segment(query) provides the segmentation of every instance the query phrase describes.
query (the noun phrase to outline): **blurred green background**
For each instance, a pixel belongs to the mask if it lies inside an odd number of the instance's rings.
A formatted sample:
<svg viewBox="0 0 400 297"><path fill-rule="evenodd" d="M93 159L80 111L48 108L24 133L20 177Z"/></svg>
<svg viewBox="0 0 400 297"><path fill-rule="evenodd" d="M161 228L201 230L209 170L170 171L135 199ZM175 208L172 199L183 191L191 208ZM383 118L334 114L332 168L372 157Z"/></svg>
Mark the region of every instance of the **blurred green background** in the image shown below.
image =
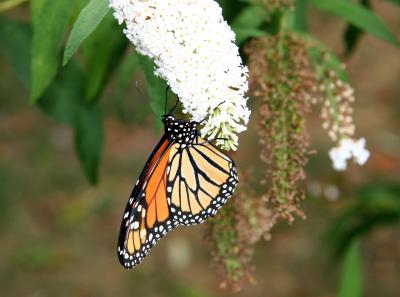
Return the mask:
<svg viewBox="0 0 400 297"><path fill-rule="evenodd" d="M0 15L0 270L1 296L182 296L192 297L231 296L233 292L219 287L221 278L210 264L210 256L202 240L204 226L177 229L160 242L142 264L132 271L125 271L116 260L116 245L121 215L132 186L145 160L160 136L155 97L165 86L149 77L148 63L134 54L111 15L107 15L96 30L83 44L82 49L65 68L61 68L61 55L54 55L59 64L51 84L32 104L30 64L31 21L34 15L26 3L12 9L5 9ZM320 127L318 116L308 119L312 145L319 153L310 157L305 185L308 199L302 204L308 219L295 221L292 227L283 222L273 228L271 240L257 243L254 259L255 284L244 287L236 296L258 296L281 297L295 296L388 297L400 296L400 100L400 55L397 47L370 35L362 35L346 60L347 72L356 91L355 118L358 134L366 137L372 157L364 167L351 166L344 174L332 171L327 152L332 145ZM345 21L310 7L308 19L308 31L339 54L345 52L343 33L350 27ZM259 148L257 132L257 100L250 100L254 112L248 131L241 136L240 147L234 157L240 169L260 178L265 169L259 166ZM376 13L383 19L395 36L400 36L400 8L389 1L370 1ZM249 5L239 1L223 2L227 19L232 20ZM71 19L75 21L86 1L75 1L71 11ZM253 186L259 194L266 190L257 181ZM36 22L44 26L52 20L37 17ZM136 83L144 95L137 93Z"/></svg>

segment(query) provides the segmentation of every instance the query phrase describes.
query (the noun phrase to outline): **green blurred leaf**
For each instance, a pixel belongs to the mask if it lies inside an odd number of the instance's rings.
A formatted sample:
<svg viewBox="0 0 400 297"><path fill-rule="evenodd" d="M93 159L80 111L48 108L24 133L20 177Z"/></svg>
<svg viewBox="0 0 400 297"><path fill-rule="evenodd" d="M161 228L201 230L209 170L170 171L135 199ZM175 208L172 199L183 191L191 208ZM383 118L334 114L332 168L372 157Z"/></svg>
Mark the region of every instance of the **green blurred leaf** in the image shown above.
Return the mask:
<svg viewBox="0 0 400 297"><path fill-rule="evenodd" d="M101 116L100 109L97 103L87 103L82 96L85 85L85 78L84 74L77 64L72 62L62 69L56 79L41 98L38 102L39 107L50 117L59 122L65 123L71 126L75 132L75 146L77 154L81 162L84 172L88 179L93 185L98 181L98 172L101 154L103 149L104 135Z"/></svg>
<svg viewBox="0 0 400 297"><path fill-rule="evenodd" d="M75 143L76 149L85 173L87 177L92 184L96 184L98 180L99 165L103 146L104 139L102 122L102 118L99 106L96 104L89 104L85 103L79 108L75 124Z"/></svg>
<svg viewBox="0 0 400 297"><path fill-rule="evenodd" d="M358 27L354 26L353 24L349 24L346 29L344 34L345 50L345 56L348 57L353 53L362 36L364 32ZM370 1L368 0L361 0L361 5L362 5L367 9L371 9Z"/></svg>
<svg viewBox="0 0 400 297"><path fill-rule="evenodd" d="M400 0L392 0L390 1L396 4L400 5Z"/></svg>
<svg viewBox="0 0 400 297"><path fill-rule="evenodd" d="M234 30L236 34L236 42L238 46L242 45L246 40L250 38L268 36L268 34L264 31L260 29L255 29L245 28L243 29L234 29Z"/></svg>
<svg viewBox="0 0 400 297"><path fill-rule="evenodd" d="M83 43L83 50L86 61L87 83L85 93L85 97L87 101L92 101L97 98L104 88L108 79L112 76L113 72L119 64L128 45L128 41L122 33L121 29L118 25L111 13L109 13L89 38Z"/></svg>
<svg viewBox="0 0 400 297"><path fill-rule="evenodd" d="M261 7L255 5L251 5L241 11L240 14L235 17L231 24L232 28L236 34L236 44L240 45L249 38L256 37L264 36L267 34L263 31L258 29L264 22L267 19L268 15L265 10L259 8Z"/></svg>
<svg viewBox="0 0 400 297"><path fill-rule="evenodd" d="M75 124L76 116L83 100L82 95L84 91L85 77L82 71L74 61L62 69L51 85L39 100L38 105L43 112L56 121L67 124L73 127Z"/></svg>
<svg viewBox="0 0 400 297"><path fill-rule="evenodd" d="M248 5L243 1L221 0L217 0L217 1L220 5L222 9L222 12L224 17L227 21L229 23L238 15L242 12L241 11Z"/></svg>
<svg viewBox="0 0 400 297"><path fill-rule="evenodd" d="M106 15L109 10L110 10L108 0L91 0L89 4L82 10L79 16L74 25L67 42L66 48L64 52L63 65L67 63L77 50L85 39L94 31Z"/></svg>
<svg viewBox="0 0 400 297"><path fill-rule="evenodd" d="M67 0L46 0L42 5L37 17L33 21L34 32L32 46L31 75L31 101L34 102L40 97L53 80L56 74L61 61L60 56L61 47L70 17L73 11L75 1Z"/></svg>
<svg viewBox="0 0 400 297"><path fill-rule="evenodd" d="M340 288L338 296L341 297L362 297L362 289L363 287L361 258L359 252L359 245L357 241L353 241L346 252L345 256L343 269Z"/></svg>
<svg viewBox="0 0 400 297"><path fill-rule="evenodd" d="M124 105L124 96L128 88L134 83L133 78L135 74L140 68L139 55L135 53L129 53L125 58L118 68L116 76L116 80L114 90L112 97L115 101L118 114L119 118L123 121L129 121L134 117L137 119L148 113L150 109L147 105L143 106L142 102L138 103L136 110L131 110Z"/></svg>
<svg viewBox="0 0 400 297"><path fill-rule="evenodd" d="M362 188L358 193L358 197L335 221L327 234L328 244L334 249L335 253L339 255L348 248L349 244L356 238L366 234L378 226L385 226L396 223L400 221L400 185L384 184L374 184Z"/></svg>
<svg viewBox="0 0 400 297"><path fill-rule="evenodd" d="M312 0L313 4L318 8L323 11L327 12L342 18L348 22L371 34L397 46L400 46L400 44L395 35L389 30L384 22L375 14L361 5L348 0Z"/></svg>
<svg viewBox="0 0 400 297"><path fill-rule="evenodd" d="M159 78L154 75L154 71L155 67L152 61L145 57L141 57L140 62L145 75L146 80L147 84L147 89L150 101L150 105L152 109L156 116L156 124L157 130L161 130L162 125L160 119L163 114L164 114L165 110L165 94L167 86L166 82L160 78Z"/></svg>
<svg viewBox="0 0 400 297"><path fill-rule="evenodd" d="M10 62L14 69L18 77L29 87L30 83L30 73L29 69L30 59L30 48L32 37L32 33L29 24L17 21L6 19L0 16L0 48Z"/></svg>
<svg viewBox="0 0 400 297"><path fill-rule="evenodd" d="M50 117L59 122L68 124L75 129L76 148L86 175L91 182L94 183L98 180L98 168L103 145L103 131L101 115L98 104L87 104L82 96L85 89L85 76L83 72L76 63L69 63L56 77L54 81L37 102L40 109ZM8 52L14 55L12 62L15 69L28 83L29 77L26 73L26 69L29 69L30 59L30 55L29 41L31 37L29 27L25 24L17 22L10 22L4 23L0 18L0 46L6 44Z"/></svg>
<svg viewBox="0 0 400 297"><path fill-rule="evenodd" d="M36 23L39 22L39 15L45 1L46 0L30 0L30 5L31 21L32 23Z"/></svg>

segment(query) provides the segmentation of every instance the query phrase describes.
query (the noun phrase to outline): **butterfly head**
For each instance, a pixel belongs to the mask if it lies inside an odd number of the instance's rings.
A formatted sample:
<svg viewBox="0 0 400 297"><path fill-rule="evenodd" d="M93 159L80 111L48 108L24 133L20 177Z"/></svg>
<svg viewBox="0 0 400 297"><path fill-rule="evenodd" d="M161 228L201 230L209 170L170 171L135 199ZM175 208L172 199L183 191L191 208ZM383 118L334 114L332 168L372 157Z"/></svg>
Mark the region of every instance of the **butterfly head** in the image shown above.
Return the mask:
<svg viewBox="0 0 400 297"><path fill-rule="evenodd" d="M161 118L164 124L165 133L171 141L175 141L179 143L185 144L189 144L194 143L197 137L197 127L198 123L194 121L188 121L177 119L172 115L165 115Z"/></svg>

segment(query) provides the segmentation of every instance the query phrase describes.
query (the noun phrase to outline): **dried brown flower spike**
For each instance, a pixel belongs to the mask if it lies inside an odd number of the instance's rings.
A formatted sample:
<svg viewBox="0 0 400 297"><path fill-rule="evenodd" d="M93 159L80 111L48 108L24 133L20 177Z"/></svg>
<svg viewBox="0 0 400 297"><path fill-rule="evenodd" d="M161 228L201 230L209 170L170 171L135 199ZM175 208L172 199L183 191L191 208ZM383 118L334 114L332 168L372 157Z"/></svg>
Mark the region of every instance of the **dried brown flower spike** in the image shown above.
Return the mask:
<svg viewBox="0 0 400 297"><path fill-rule="evenodd" d="M250 59L250 79L255 95L262 98L260 127L259 132L260 140L263 145L261 159L266 162L267 166L266 182L269 188L265 198L272 204L274 213L278 216L292 222L296 215L304 218L304 214L300 209L300 203L304 198L304 191L298 184L305 176L304 167L308 161L307 157L309 144L309 139L305 125L305 118L310 109L312 91L317 85L312 65L309 58L306 43L294 34L290 33L255 40L248 45L246 51Z"/></svg>

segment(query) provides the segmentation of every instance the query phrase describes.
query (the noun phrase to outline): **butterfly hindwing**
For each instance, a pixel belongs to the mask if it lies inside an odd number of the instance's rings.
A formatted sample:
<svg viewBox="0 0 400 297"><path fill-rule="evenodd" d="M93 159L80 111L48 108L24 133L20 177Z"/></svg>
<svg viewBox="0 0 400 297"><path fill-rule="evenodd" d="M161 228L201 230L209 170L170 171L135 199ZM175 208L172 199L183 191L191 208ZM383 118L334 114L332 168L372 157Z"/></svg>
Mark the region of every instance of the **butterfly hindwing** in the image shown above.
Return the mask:
<svg viewBox="0 0 400 297"><path fill-rule="evenodd" d="M223 206L232 195L238 180L234 163L231 159L209 143L199 137L197 143L190 146L182 145L174 145L171 149L167 181L167 197L171 200L170 210L174 219L182 225L189 225L198 224L202 222L207 218L216 214L219 208Z"/></svg>

